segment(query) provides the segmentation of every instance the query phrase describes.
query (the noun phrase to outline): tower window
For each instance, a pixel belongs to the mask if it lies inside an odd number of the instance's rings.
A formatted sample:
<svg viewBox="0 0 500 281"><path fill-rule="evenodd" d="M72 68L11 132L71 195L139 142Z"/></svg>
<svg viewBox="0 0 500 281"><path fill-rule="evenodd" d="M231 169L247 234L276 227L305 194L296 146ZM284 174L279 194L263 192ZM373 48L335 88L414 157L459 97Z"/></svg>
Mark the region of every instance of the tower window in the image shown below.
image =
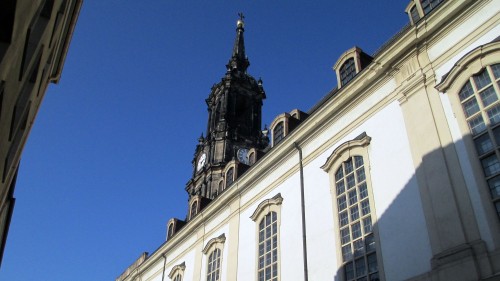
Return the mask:
<svg viewBox="0 0 500 281"><path fill-rule="evenodd" d="M356 70L355 65L354 58L349 58L351 59L346 60L340 69L340 74L341 86L343 86L349 82L356 74Z"/></svg>
<svg viewBox="0 0 500 281"><path fill-rule="evenodd" d="M194 201L191 206L190 213L190 219L192 219L197 215L198 209L198 201Z"/></svg>
<svg viewBox="0 0 500 281"><path fill-rule="evenodd" d="M227 171L226 176L226 188L230 186L234 181L234 168L232 167Z"/></svg>
<svg viewBox="0 0 500 281"><path fill-rule="evenodd" d="M284 127L283 122L279 122L275 127L273 131L273 145L277 145L284 137Z"/></svg>
<svg viewBox="0 0 500 281"><path fill-rule="evenodd" d="M479 73L469 78L458 94L461 105L474 142L475 148L481 164L486 181L488 185L492 201L499 216L500 216L500 103L499 99L500 95L500 64L495 64L485 68Z"/></svg>

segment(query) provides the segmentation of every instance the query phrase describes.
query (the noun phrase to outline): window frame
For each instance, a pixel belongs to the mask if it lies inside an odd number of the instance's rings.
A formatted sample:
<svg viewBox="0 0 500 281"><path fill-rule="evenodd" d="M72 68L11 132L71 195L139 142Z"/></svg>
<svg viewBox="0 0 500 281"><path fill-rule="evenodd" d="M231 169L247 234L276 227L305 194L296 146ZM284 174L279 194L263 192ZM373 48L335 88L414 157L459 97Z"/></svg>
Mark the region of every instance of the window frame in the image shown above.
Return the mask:
<svg viewBox="0 0 500 281"><path fill-rule="evenodd" d="M259 281L259 246L260 242L259 240L260 224L267 215L272 213L276 213L277 235L277 278L274 280L281 281L281 249L280 238L281 212L281 207L283 200L283 198L280 193L279 193L271 198L263 201L259 204L254 212L250 217L256 224L255 231L256 254L255 259L255 280Z"/></svg>
<svg viewBox="0 0 500 281"><path fill-rule="evenodd" d="M347 280L344 271L348 265L352 265L353 275L356 265L356 261L364 257L368 266L368 256L376 255L378 267L378 274L380 279L384 280L385 276L378 229L377 224L377 218L372 185L370 174L370 160L368 150L371 139L365 132L354 139L341 144L335 149L321 168L329 174L333 217L335 218L334 223L337 248L336 254L337 260L338 272L342 272L340 275L340 280ZM348 205L349 199L348 193L358 189L357 183L349 192L345 185L345 208L339 210L339 202L336 200L343 194L337 195L336 174L339 168L344 167L344 163L350 160L355 160L355 156L361 156L363 161L364 175L364 180L367 196L362 199L356 198L356 206L358 206L357 219L351 222L351 210L354 206ZM353 249L356 241L363 241L364 249L364 253L360 256L355 256ZM344 262L342 248L348 245L351 250L352 259ZM366 252L365 238L372 237L375 244L375 249ZM360 224L360 230L361 236L354 239L352 237L352 225ZM371 234L366 234L364 227L364 219L371 218ZM369 205L370 215L363 215L362 203L368 199ZM346 229L348 230L349 240L347 243L341 232ZM341 214L348 214L345 218L347 220L346 224L341 223ZM358 169L353 164L353 170ZM365 276L369 278L369 272ZM364 268L368 272L368 267ZM353 280L358 276L348 280ZM344 179L345 175L341 178Z"/></svg>
<svg viewBox="0 0 500 281"><path fill-rule="evenodd" d="M209 271L210 258L216 251L220 251L219 264L218 270L219 272L219 279L210 279L212 281L217 281L224 280L223 276L224 248L226 238L224 233L223 233L217 237L210 239L205 246L201 252L206 256L205 261L205 280L209 280L210 275L214 273L214 271Z"/></svg>
<svg viewBox="0 0 500 281"><path fill-rule="evenodd" d="M470 129L459 97L459 93L466 84L470 81L473 76L482 72L484 68L500 63L500 42L492 42L477 47L459 59L448 73L443 79L435 88L441 93L447 96L451 105L452 111L460 132L460 136L465 146L465 153L471 166L475 184L477 185L477 191L481 199L481 204L488 222L494 233L500 231L500 215L495 208L494 201L490 193L490 189L480 161L480 156L475 148L474 138ZM495 243L500 243L500 238L494 236Z"/></svg>
<svg viewBox="0 0 500 281"><path fill-rule="evenodd" d="M182 281L184 278L185 267L186 268L185 262L180 263L180 264L173 266L168 276L172 281L178 281L174 279L180 277L180 281Z"/></svg>

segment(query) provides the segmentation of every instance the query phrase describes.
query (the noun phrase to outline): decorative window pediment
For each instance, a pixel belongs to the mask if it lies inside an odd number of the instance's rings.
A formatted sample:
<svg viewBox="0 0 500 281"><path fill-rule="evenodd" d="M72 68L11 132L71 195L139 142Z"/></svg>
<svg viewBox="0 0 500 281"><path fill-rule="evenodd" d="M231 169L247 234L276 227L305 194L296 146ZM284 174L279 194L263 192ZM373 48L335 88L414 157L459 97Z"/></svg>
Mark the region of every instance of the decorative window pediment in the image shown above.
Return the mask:
<svg viewBox="0 0 500 281"><path fill-rule="evenodd" d="M337 83L339 88L343 87L348 83L363 69L374 59L363 52L360 48L355 46L342 54L335 64L333 68L336 73L337 77Z"/></svg>
<svg viewBox="0 0 500 281"><path fill-rule="evenodd" d="M225 234L224 233L219 236L215 238L210 239L206 244L202 251L205 255L207 254L216 247L220 247L222 249L223 246L226 240Z"/></svg>
<svg viewBox="0 0 500 281"><path fill-rule="evenodd" d="M272 206L280 206L282 203L283 199L280 192L273 197L265 200L259 204L254 212L251 216L250 218L254 221L256 221L262 214L270 211Z"/></svg>
<svg viewBox="0 0 500 281"><path fill-rule="evenodd" d="M183 280L183 277L186 266L184 261L180 264L176 265L173 267L168 275L169 278L173 281L179 281Z"/></svg>
<svg viewBox="0 0 500 281"><path fill-rule="evenodd" d="M334 163L338 162L339 160L344 161L348 159L352 155L351 150L368 146L372 138L364 133L352 140L344 143L337 147L328 158L325 164L321 167L325 172L329 172L332 167Z"/></svg>

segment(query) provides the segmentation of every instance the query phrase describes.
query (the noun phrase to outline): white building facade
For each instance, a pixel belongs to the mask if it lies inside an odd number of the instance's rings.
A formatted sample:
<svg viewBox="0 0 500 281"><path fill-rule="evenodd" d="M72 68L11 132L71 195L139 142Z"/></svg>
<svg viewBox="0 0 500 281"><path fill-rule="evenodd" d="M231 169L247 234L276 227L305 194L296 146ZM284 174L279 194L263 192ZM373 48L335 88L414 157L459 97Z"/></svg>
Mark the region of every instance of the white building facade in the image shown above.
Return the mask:
<svg viewBox="0 0 500 281"><path fill-rule="evenodd" d="M307 113L296 110L277 117L270 127L272 134L270 145L256 161L248 161L246 171L231 178L231 184L204 203L196 200L196 210L191 209L186 222L171 220L168 226L167 241L150 255L145 253L119 277L116 281L216 280L500 280L500 118L500 0L461 1L412 0L406 9L411 23L371 57L355 47L345 52L334 66L339 86ZM207 155L194 161L202 169ZM193 193L191 203L200 196Z"/></svg>

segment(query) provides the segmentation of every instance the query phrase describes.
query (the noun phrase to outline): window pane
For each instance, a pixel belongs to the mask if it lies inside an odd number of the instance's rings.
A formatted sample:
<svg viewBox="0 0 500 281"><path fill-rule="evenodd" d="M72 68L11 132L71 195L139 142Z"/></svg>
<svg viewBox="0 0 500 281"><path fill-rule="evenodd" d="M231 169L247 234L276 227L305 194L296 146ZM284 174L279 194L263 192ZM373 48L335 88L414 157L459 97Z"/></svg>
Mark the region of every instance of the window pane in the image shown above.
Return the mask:
<svg viewBox="0 0 500 281"><path fill-rule="evenodd" d="M352 258L352 254L351 245L349 244L347 245L342 247L342 254L343 260L344 262L350 260Z"/></svg>
<svg viewBox="0 0 500 281"><path fill-rule="evenodd" d="M500 127L498 127L494 129L493 132L496 144L496 146L500 146Z"/></svg>
<svg viewBox="0 0 500 281"><path fill-rule="evenodd" d="M500 171L500 164L495 154L492 155L487 157L481 160L482 166L483 166L483 170L485 174L486 177L488 177L497 173Z"/></svg>
<svg viewBox="0 0 500 281"><path fill-rule="evenodd" d="M354 278L354 267L353 263L349 263L345 265L344 269L346 280L349 280Z"/></svg>
<svg viewBox="0 0 500 281"><path fill-rule="evenodd" d="M349 205L351 206L357 202L357 194L355 189L349 192Z"/></svg>
<svg viewBox="0 0 500 281"><path fill-rule="evenodd" d="M491 195L494 199L500 197L500 176L497 176L493 178L487 181L490 189Z"/></svg>
<svg viewBox="0 0 500 281"><path fill-rule="evenodd" d="M340 232L341 234L341 243L344 244L350 242L350 235L349 228L347 227L343 229L342 228Z"/></svg>
<svg viewBox="0 0 500 281"><path fill-rule="evenodd" d="M364 216L370 213L370 210L369 201L367 200L361 202L362 210L362 215Z"/></svg>
<svg viewBox="0 0 500 281"><path fill-rule="evenodd" d="M364 258L360 258L355 261L356 275L356 277L360 277L366 274L366 270Z"/></svg>
<svg viewBox="0 0 500 281"><path fill-rule="evenodd" d="M360 156L356 156L354 157L355 161L356 168L361 168L359 167L363 166L364 162L363 164L363 158Z"/></svg>
<svg viewBox="0 0 500 281"><path fill-rule="evenodd" d="M336 181L338 181L343 178L343 169L341 168L339 168L336 173L335 176Z"/></svg>
<svg viewBox="0 0 500 281"><path fill-rule="evenodd" d="M366 177L365 175L365 171L363 166L362 168L361 168L356 171L357 177L357 182L359 183L364 181Z"/></svg>
<svg viewBox="0 0 500 281"><path fill-rule="evenodd" d="M410 11L410 14L413 21L413 23L415 23L419 21L420 17L418 13L418 11L416 7L417 6L413 6Z"/></svg>
<svg viewBox="0 0 500 281"><path fill-rule="evenodd" d="M365 237L365 247L367 252L374 251L375 249L375 242L373 234L371 234Z"/></svg>
<svg viewBox="0 0 500 281"><path fill-rule="evenodd" d="M358 190L359 188L359 193L360 199L363 199L367 197L368 195L367 187L366 183L362 183L361 185L360 183Z"/></svg>
<svg viewBox="0 0 500 281"><path fill-rule="evenodd" d="M485 68L482 72L474 76L473 75L474 82L475 82L478 89L478 90L491 83L491 81L487 71Z"/></svg>
<svg viewBox="0 0 500 281"><path fill-rule="evenodd" d="M355 206L350 208L351 216L351 221L355 221L355 220L359 219L359 209L357 205Z"/></svg>
<svg viewBox="0 0 500 281"><path fill-rule="evenodd" d="M341 213L340 212L339 218L341 227L347 225L348 223L348 215L346 210L345 212Z"/></svg>
<svg viewBox="0 0 500 281"><path fill-rule="evenodd" d="M338 207L339 211L341 211L347 208L346 196L344 195L343 195L338 198Z"/></svg>
<svg viewBox="0 0 500 281"><path fill-rule="evenodd" d="M363 229L365 234L370 233L372 230L372 226L371 217L366 217L368 218L363 219L363 228L365 229Z"/></svg>
<svg viewBox="0 0 500 281"><path fill-rule="evenodd" d="M474 140L476 148L477 151L479 155L485 154L485 153L490 151L493 149L493 145L490 138L488 134L486 133Z"/></svg>
<svg viewBox="0 0 500 281"><path fill-rule="evenodd" d="M336 187L337 195L339 195L343 193L344 193L345 189L345 185L343 179L341 180L336 183Z"/></svg>
<svg viewBox="0 0 500 281"><path fill-rule="evenodd" d="M492 65L491 67L493 71L495 79L496 78L500 78L500 64L494 64L496 65Z"/></svg>
<svg viewBox="0 0 500 281"><path fill-rule="evenodd" d="M355 183L354 174L349 174L351 175L348 175L346 179L347 181L347 185L348 189L349 189L355 186Z"/></svg>
<svg viewBox="0 0 500 281"><path fill-rule="evenodd" d="M361 239L354 241L354 256L357 257L358 257L364 254L364 241Z"/></svg>
<svg viewBox="0 0 500 281"><path fill-rule="evenodd" d="M480 93L480 96L484 107L486 107L491 104L498 100L498 98L493 87L494 86L491 86L489 87Z"/></svg>
<svg viewBox="0 0 500 281"><path fill-rule="evenodd" d="M483 119L481 115L477 115L479 116L473 118L468 121L469 126L473 135L476 135L482 132L486 129Z"/></svg>
<svg viewBox="0 0 500 281"><path fill-rule="evenodd" d="M463 103L463 106L466 117L469 117L478 112L479 112L480 109L475 97L472 97L471 99Z"/></svg>
<svg viewBox="0 0 500 281"><path fill-rule="evenodd" d="M352 233L352 239L356 239L360 237L361 237L361 227L359 222L358 222L354 224L353 223L351 231Z"/></svg>
<svg viewBox="0 0 500 281"><path fill-rule="evenodd" d="M474 94L474 92L473 90L470 82L467 82L461 90L459 94L460 100L461 101L463 101L469 97Z"/></svg>
<svg viewBox="0 0 500 281"><path fill-rule="evenodd" d="M351 159L347 161L346 161L344 166L345 168L345 173L346 175L352 172L353 170L353 164Z"/></svg>
<svg viewBox="0 0 500 281"><path fill-rule="evenodd" d="M374 253L367 256L368 268L370 273L377 271L378 269L376 254Z"/></svg>
<svg viewBox="0 0 500 281"><path fill-rule="evenodd" d="M487 112L491 125L493 125L499 122L500 122L500 105L496 105L496 106L488 110Z"/></svg>

